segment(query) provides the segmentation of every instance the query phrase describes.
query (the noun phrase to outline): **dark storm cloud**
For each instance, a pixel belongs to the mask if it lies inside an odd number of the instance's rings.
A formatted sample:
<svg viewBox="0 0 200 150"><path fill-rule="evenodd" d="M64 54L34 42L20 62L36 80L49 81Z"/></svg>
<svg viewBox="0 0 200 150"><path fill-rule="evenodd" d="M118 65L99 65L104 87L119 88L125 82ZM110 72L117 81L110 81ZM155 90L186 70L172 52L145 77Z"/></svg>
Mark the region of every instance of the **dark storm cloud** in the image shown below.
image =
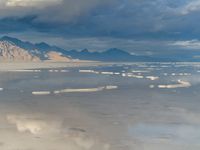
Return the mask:
<svg viewBox="0 0 200 150"><path fill-rule="evenodd" d="M200 32L199 28L200 24L197 20L200 20L200 0L153 0L155 1L147 0L72 0L33 0L31 3L26 0L2 0L0 3L0 33L19 33L23 32L42 33L46 35L65 38L95 38L104 37L122 39L151 40L156 40L161 41L165 40L184 41L198 39L200 38ZM178 46L178 44L172 44L174 46Z"/></svg>

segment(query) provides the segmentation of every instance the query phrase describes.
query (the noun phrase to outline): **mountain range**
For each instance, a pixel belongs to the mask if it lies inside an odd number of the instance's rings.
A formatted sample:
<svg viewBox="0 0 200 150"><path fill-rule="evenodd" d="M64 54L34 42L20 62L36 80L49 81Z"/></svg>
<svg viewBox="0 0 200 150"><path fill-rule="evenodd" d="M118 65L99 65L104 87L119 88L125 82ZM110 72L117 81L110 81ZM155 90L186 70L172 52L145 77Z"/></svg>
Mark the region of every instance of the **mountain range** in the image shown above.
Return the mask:
<svg viewBox="0 0 200 150"><path fill-rule="evenodd" d="M16 38L5 36L1 38L0 39L0 61L48 61L63 62L78 61L82 60L97 61L110 61L141 62L165 62L169 61L173 62L188 61L200 61L200 57L197 56L199 55L193 54L198 57L194 57L192 54L188 55L185 54L181 56L182 55L164 56L160 55L146 56L139 56L133 55L123 50L115 48L113 48L100 52L90 52L90 51L86 49L80 50L82 51L74 50L66 50L57 46L52 46L48 44L43 42L39 43L33 43L25 41L20 40Z"/></svg>
<svg viewBox="0 0 200 150"><path fill-rule="evenodd" d="M63 61L80 60L101 61L131 61L136 60L136 57L125 51L116 48L112 48L102 52L90 52L90 51L86 49L80 50L82 51L74 50L66 50L56 46L52 46L44 42L38 43L25 42L20 40L19 39L6 36L0 38L0 43L3 43L8 46L13 48L11 49L26 51L30 56L28 57L35 57L29 61L35 60L46 61L51 61L49 60L56 61ZM10 54L10 50L5 50L5 46L3 48L1 45L3 44L0 44L0 50L2 51L3 50L9 52L8 54ZM11 60L19 60L19 59L12 56L11 58L13 58ZM6 60L5 55L3 55L5 60ZM10 60L10 56L7 58Z"/></svg>

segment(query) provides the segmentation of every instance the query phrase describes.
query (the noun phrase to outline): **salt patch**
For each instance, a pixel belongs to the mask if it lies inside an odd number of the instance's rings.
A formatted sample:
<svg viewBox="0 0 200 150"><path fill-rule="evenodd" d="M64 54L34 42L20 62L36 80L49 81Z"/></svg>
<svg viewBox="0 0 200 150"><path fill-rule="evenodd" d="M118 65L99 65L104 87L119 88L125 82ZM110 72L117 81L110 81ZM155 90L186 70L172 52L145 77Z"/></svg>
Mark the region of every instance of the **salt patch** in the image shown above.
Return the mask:
<svg viewBox="0 0 200 150"><path fill-rule="evenodd" d="M122 77L126 77L126 74L124 73L122 73Z"/></svg>
<svg viewBox="0 0 200 150"><path fill-rule="evenodd" d="M8 70L8 72L41 72L41 70L30 70L23 69L19 70Z"/></svg>
<svg viewBox="0 0 200 150"><path fill-rule="evenodd" d="M154 88L156 86L154 85L149 85L149 88Z"/></svg>
<svg viewBox="0 0 200 150"><path fill-rule="evenodd" d="M54 94L67 93L71 93L84 92L82 93L87 92L94 92L101 91L106 87L98 87L96 88L92 88L78 89L72 89L68 88L70 89L65 89L54 91Z"/></svg>
<svg viewBox="0 0 200 150"><path fill-rule="evenodd" d="M113 75L115 73L113 72L101 72L101 74L109 75Z"/></svg>
<svg viewBox="0 0 200 150"><path fill-rule="evenodd" d="M132 70L133 73L146 73L150 71L147 70Z"/></svg>
<svg viewBox="0 0 200 150"><path fill-rule="evenodd" d="M59 70L51 70L53 69L49 70L49 72L59 72Z"/></svg>
<svg viewBox="0 0 200 150"><path fill-rule="evenodd" d="M113 89L117 89L118 87L119 86L115 86L109 85L111 86L106 86L105 89L109 90Z"/></svg>
<svg viewBox="0 0 200 150"><path fill-rule="evenodd" d="M174 76L177 74L175 73L170 74L173 76Z"/></svg>
<svg viewBox="0 0 200 150"><path fill-rule="evenodd" d="M120 75L120 73L118 72L113 73L116 75Z"/></svg>
<svg viewBox="0 0 200 150"><path fill-rule="evenodd" d="M99 74L99 72L98 71L90 70L79 70L80 73L90 73Z"/></svg>
<svg viewBox="0 0 200 150"><path fill-rule="evenodd" d="M164 85L158 85L158 88L167 88L169 89L174 88L182 88L189 87L192 85L190 83L186 81L178 80L178 84Z"/></svg>
<svg viewBox="0 0 200 150"><path fill-rule="evenodd" d="M168 74L169 73L164 73L164 76L167 76Z"/></svg>
<svg viewBox="0 0 200 150"><path fill-rule="evenodd" d="M103 86L95 88L88 88L74 89L66 88L68 89L57 90L53 92L54 94L67 93L79 93L79 92L83 93L96 92L100 91L107 90L117 89L119 87L117 86L110 85L106 86Z"/></svg>
<svg viewBox="0 0 200 150"><path fill-rule="evenodd" d="M93 70L79 70L80 73L93 73L95 71Z"/></svg>
<svg viewBox="0 0 200 150"><path fill-rule="evenodd" d="M153 80L151 81L156 80L160 78L156 76L146 76L146 78L151 80Z"/></svg>
<svg viewBox="0 0 200 150"><path fill-rule="evenodd" d="M122 73L122 76L125 77L130 77L134 78L143 79L145 77L141 75L135 75L131 73Z"/></svg>
<svg viewBox="0 0 200 150"><path fill-rule="evenodd" d="M69 70L62 70L59 72L66 73L64 72L69 72Z"/></svg>
<svg viewBox="0 0 200 150"><path fill-rule="evenodd" d="M48 91L33 91L32 94L35 95L48 95L52 92Z"/></svg>

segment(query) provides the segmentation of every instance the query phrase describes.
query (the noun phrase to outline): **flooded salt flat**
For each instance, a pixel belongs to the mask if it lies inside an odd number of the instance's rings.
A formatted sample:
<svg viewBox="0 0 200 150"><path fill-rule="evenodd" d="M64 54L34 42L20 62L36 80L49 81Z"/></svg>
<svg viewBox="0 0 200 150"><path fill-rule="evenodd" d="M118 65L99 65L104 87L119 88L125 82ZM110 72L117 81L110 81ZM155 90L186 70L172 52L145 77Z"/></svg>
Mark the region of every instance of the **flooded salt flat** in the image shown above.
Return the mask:
<svg viewBox="0 0 200 150"><path fill-rule="evenodd" d="M59 150L124 150L166 150L170 149L185 150L199 150L200 146L200 111L199 107L200 101L200 63L134 63L132 64L118 64L103 66L93 67L46 69L17 70L4 72L0 72L0 149L7 150L29 150L50 150L54 149Z"/></svg>

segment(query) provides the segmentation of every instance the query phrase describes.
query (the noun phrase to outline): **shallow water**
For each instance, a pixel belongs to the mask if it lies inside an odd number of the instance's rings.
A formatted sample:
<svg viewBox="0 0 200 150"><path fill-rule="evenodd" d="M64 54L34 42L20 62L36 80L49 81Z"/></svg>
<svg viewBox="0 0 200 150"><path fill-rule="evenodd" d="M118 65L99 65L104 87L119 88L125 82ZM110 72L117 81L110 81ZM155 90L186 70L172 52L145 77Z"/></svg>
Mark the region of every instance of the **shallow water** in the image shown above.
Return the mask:
<svg viewBox="0 0 200 150"><path fill-rule="evenodd" d="M43 69L39 71L29 70L6 72L0 72L0 114L0 149L7 150L92 150L164 150L170 149L185 150L200 150L200 111L199 107L200 101L200 64L196 63L135 63L133 64L119 64L107 66L74 68L48 69ZM180 81L187 84L182 85ZM162 89L160 85L164 85Z"/></svg>

